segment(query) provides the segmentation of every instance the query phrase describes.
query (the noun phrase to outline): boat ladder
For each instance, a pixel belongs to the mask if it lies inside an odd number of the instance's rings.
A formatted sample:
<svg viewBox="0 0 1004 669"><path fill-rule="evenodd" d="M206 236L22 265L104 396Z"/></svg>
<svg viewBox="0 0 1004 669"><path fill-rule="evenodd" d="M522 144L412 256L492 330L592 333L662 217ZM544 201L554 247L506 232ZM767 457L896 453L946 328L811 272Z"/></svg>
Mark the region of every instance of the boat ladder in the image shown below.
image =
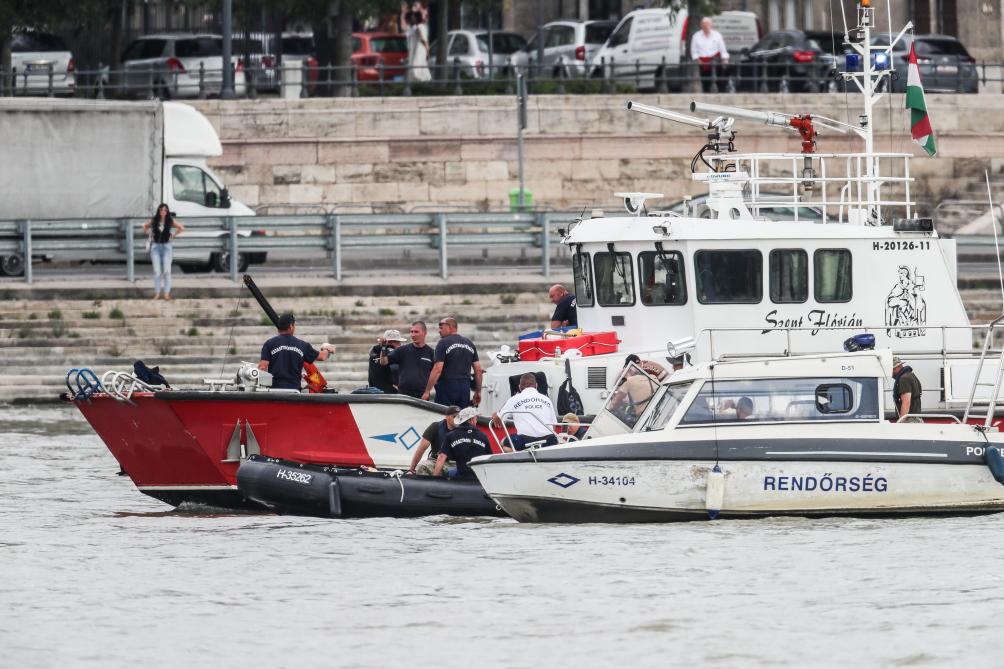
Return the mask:
<svg viewBox="0 0 1004 669"><path fill-rule="evenodd" d="M1004 347L1002 347L997 360L997 366L993 382L980 382L982 370L991 347L995 328L1004 320L1004 313L1002 313L988 324L984 344L978 362L969 398L962 421L962 423L966 424L972 411L978 387L994 388L988 399L988 407L982 429L987 430L991 427L1001 385L1004 378Z"/></svg>

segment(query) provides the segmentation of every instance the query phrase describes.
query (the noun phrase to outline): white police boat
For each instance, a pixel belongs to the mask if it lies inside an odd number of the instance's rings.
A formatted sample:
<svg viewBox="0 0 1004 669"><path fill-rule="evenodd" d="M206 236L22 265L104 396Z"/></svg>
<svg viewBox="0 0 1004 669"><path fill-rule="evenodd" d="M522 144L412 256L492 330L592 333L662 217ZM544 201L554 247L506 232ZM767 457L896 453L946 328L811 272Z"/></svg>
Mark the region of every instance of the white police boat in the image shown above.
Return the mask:
<svg viewBox="0 0 1004 669"><path fill-rule="evenodd" d="M941 423L885 420L886 392L891 386L892 354L887 349L788 357L716 361L678 370L662 385L639 369L628 369L624 383L648 383L651 393L634 394L633 405L622 392L612 394L583 441L529 451L484 456L471 465L487 493L510 515L523 522L651 522L786 515L809 516L860 515L972 514L1004 511L1004 471L1001 455L1004 435L989 425L995 403L991 401L984 425L973 425L947 414Z"/></svg>

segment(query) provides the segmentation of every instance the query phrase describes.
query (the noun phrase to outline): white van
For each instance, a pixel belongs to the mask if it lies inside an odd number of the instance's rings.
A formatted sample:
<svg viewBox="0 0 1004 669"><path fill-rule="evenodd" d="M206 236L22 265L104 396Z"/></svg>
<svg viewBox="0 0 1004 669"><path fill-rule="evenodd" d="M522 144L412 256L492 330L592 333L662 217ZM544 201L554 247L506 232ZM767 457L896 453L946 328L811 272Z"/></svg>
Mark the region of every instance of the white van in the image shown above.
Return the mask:
<svg viewBox="0 0 1004 669"><path fill-rule="evenodd" d="M686 45L688 14L686 9L660 9L636 9L625 16L611 34L604 46L595 53L591 62L591 77L607 77L638 82L640 89L655 88L659 79L666 79L670 90L680 91L689 74L685 64L690 60ZM761 30L755 13L740 11L728 11L712 17L716 28L722 35L728 49L737 56L743 48L747 49L759 40Z"/></svg>

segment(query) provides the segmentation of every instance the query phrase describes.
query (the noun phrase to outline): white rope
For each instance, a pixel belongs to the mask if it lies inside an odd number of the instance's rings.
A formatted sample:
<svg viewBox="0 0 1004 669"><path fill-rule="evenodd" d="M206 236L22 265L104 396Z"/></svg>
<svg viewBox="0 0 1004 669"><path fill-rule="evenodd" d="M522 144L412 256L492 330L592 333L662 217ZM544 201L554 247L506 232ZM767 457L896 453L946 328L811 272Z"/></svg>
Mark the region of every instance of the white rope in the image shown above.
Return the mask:
<svg viewBox="0 0 1004 669"><path fill-rule="evenodd" d="M399 469L393 471L388 473L388 477L397 479L401 490L401 496L399 502L403 503L405 494L402 477L404 472Z"/></svg>

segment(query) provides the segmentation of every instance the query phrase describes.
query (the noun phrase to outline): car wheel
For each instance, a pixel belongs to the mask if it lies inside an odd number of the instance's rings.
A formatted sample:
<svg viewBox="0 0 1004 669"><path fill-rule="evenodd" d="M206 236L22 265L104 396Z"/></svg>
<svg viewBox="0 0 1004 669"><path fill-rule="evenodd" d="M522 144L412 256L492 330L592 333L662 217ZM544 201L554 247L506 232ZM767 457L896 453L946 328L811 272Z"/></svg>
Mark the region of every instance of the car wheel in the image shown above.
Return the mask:
<svg viewBox="0 0 1004 669"><path fill-rule="evenodd" d="M189 262L177 263L182 272L187 274L196 273L204 273L209 271L210 267L209 263Z"/></svg>
<svg viewBox="0 0 1004 669"><path fill-rule="evenodd" d="M230 252L213 253L210 262L213 270L219 273L230 273ZM243 253L238 253L238 264L237 268L238 272L245 272L249 265L249 259L247 254Z"/></svg>
<svg viewBox="0 0 1004 669"><path fill-rule="evenodd" d="M0 256L0 274L7 276L21 276L24 272L24 259L23 255L19 253L14 253L16 254Z"/></svg>

